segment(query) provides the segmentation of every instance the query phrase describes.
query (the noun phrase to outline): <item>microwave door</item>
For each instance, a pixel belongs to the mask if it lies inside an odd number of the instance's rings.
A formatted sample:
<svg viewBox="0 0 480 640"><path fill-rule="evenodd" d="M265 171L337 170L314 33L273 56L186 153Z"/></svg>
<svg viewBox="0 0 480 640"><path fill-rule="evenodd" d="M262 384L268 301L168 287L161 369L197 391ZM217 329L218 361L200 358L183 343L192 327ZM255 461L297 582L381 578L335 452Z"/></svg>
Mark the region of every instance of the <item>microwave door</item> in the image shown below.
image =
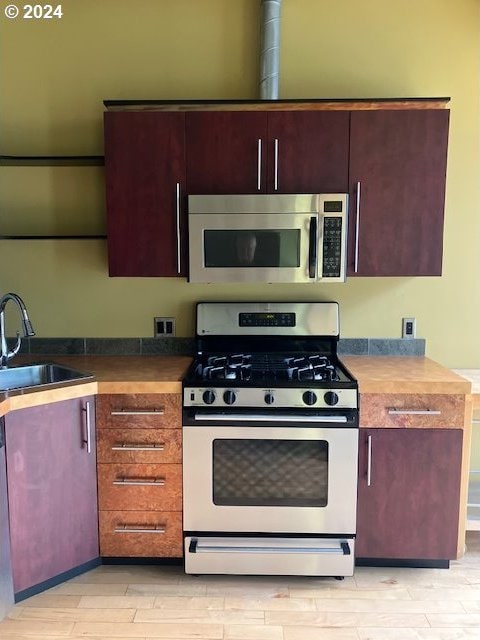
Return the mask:
<svg viewBox="0 0 480 640"><path fill-rule="evenodd" d="M318 226L318 216L307 213L274 214L270 213L254 214L239 213L241 214L195 214L189 216L190 282L256 282L301 283L316 281L318 244L317 234Z"/></svg>

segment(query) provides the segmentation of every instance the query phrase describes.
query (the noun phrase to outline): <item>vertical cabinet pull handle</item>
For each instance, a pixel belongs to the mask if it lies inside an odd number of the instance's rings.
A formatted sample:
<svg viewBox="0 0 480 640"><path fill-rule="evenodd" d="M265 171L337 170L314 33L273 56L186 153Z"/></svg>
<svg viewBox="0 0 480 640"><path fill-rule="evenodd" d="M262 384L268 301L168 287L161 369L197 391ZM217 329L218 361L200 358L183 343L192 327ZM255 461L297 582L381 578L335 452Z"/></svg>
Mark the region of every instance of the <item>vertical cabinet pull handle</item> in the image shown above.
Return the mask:
<svg viewBox="0 0 480 640"><path fill-rule="evenodd" d="M258 138L257 145L257 190L260 191L261 189L261 174L262 152L262 140Z"/></svg>
<svg viewBox="0 0 480 640"><path fill-rule="evenodd" d="M91 422L90 403L91 402L87 401L84 408L82 409L85 413L85 418L86 438L82 442L86 445L87 453L90 454L91 452Z"/></svg>
<svg viewBox="0 0 480 640"><path fill-rule="evenodd" d="M355 253L354 272L356 273L358 272L359 252L359 242L360 220L360 213L361 191L361 184L358 180L356 188L356 214L355 237Z"/></svg>
<svg viewBox="0 0 480 640"><path fill-rule="evenodd" d="M181 246L180 223L180 183L176 182L176 228L177 250L177 273L181 274Z"/></svg>
<svg viewBox="0 0 480 640"><path fill-rule="evenodd" d="M274 190L276 191L278 190L278 186L279 164L279 141L276 137L274 140Z"/></svg>
<svg viewBox="0 0 480 640"><path fill-rule="evenodd" d="M367 438L367 486L369 487L371 486L372 472L372 437L370 434Z"/></svg>

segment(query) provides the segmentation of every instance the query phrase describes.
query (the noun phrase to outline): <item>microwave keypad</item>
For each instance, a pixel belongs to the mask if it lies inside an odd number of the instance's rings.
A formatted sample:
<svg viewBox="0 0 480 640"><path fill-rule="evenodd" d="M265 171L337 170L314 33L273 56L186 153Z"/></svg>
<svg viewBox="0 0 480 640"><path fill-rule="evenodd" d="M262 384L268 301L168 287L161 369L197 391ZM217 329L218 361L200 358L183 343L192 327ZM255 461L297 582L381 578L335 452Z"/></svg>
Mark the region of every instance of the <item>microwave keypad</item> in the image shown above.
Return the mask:
<svg viewBox="0 0 480 640"><path fill-rule="evenodd" d="M323 248L322 277L340 277L341 273L342 253L342 217L338 216L329 216L324 218Z"/></svg>

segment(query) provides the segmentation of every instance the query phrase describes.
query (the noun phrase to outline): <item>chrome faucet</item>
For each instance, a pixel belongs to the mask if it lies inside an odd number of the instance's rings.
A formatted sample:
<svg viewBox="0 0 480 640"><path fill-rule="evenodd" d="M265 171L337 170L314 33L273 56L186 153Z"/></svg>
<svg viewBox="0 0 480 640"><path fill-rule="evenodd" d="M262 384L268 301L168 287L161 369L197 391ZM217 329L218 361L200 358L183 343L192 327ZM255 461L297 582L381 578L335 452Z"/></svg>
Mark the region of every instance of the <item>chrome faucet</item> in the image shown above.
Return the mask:
<svg viewBox="0 0 480 640"><path fill-rule="evenodd" d="M21 315L24 337L30 336L34 336L35 334L28 315L27 310L23 301L17 294L12 293L8 293L0 298L0 368L3 368L7 367L8 361L16 355L20 349L21 343L21 338L18 331L17 334L17 341L12 350L8 350L7 342L5 332L5 322L4 313L6 305L10 299L15 302Z"/></svg>

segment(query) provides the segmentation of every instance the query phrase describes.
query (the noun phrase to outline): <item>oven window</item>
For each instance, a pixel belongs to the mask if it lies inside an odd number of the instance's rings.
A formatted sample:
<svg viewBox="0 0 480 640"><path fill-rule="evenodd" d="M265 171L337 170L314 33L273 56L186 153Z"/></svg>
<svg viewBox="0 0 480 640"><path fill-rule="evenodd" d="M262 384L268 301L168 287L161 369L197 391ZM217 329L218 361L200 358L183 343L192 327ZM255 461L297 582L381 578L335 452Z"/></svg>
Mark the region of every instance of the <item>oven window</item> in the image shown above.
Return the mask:
<svg viewBox="0 0 480 640"><path fill-rule="evenodd" d="M270 230L253 230L249 231L237 230L204 230L204 261L205 267L217 268L228 267L292 267L296 268L300 266L300 229L275 229Z"/></svg>
<svg viewBox="0 0 480 640"><path fill-rule="evenodd" d="M213 442L213 502L217 505L246 506L283 506L326 507L328 499L328 441L297 440L217 439Z"/></svg>

